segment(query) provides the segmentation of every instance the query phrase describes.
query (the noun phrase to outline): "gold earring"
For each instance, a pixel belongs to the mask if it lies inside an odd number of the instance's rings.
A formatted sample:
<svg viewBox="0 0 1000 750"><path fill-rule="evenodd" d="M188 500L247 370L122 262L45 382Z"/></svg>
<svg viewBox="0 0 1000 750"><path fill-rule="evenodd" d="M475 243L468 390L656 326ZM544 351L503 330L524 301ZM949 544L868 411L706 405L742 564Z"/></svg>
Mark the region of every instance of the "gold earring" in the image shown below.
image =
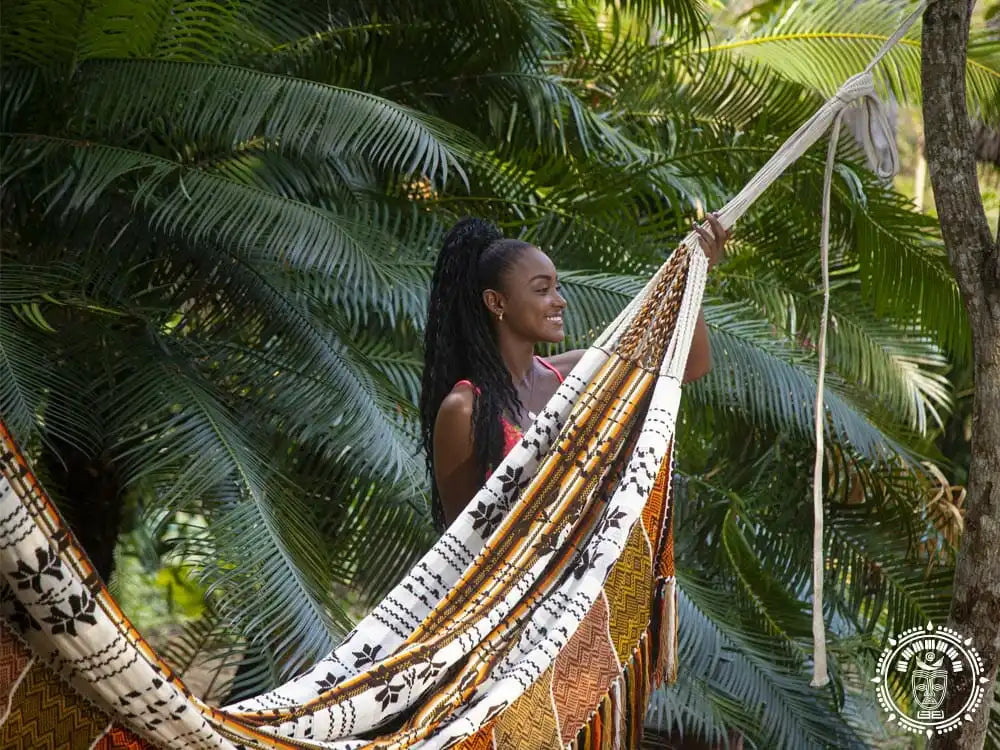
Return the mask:
<svg viewBox="0 0 1000 750"><path fill-rule="evenodd" d="M501 310L498 315L498 321L502 321L504 316L504 314L502 310Z"/></svg>

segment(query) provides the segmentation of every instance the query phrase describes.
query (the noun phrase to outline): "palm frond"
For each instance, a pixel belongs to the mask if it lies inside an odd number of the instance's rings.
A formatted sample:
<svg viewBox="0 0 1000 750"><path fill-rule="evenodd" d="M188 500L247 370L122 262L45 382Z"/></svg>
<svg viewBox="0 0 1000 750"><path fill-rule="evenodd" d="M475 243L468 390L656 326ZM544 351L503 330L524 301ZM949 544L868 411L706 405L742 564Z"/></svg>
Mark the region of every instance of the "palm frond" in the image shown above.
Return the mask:
<svg viewBox="0 0 1000 750"><path fill-rule="evenodd" d="M754 719L739 701L713 688L709 680L700 675L684 674L679 676L675 684L656 690L650 698L645 719L645 734L643 748L656 748L664 746L654 738L647 738L650 732L677 734L683 738L693 736L707 744L725 746L731 731L740 731L744 741L752 748L757 746L748 736L757 731Z"/></svg>
<svg viewBox="0 0 1000 750"><path fill-rule="evenodd" d="M863 506L830 505L828 526L863 528L868 535L853 546L854 559L845 554L837 534L827 538L830 583L826 617L831 633L833 688L826 696L803 686L810 657L810 626L805 611L810 589L809 524L788 498L805 496L807 481L776 481L776 466L784 466L792 478L805 472L809 452L794 439L784 449L751 439L747 455L731 465L710 460L710 476L687 475L676 488L679 514L676 519L682 593L692 597L687 580L692 575L717 603L691 615L703 621L692 625L687 614L682 615L686 628L702 631L704 621L725 632L730 628L752 635L730 654L715 645L703 653L704 643L685 653L685 629L681 630L682 660L686 667L679 677L681 690L671 698L654 697L652 706L663 712L673 728L712 727L724 717L727 725L755 744L777 741L764 735L775 720L760 721L756 710L767 700L722 689L717 675L722 669L737 670L759 650L774 668L802 681L802 690L809 699L830 700L825 709L813 708L816 718L825 710L856 733L854 742L871 741L882 733L879 717L871 709L862 676L871 672L870 655L878 651L878 641L924 617L940 618L947 609L950 570L928 572L914 562L914 538L900 513L911 513L910 498L892 494L912 491L912 476L903 471L891 474L854 463L851 475L841 475L842 467L831 472L836 482L846 480L846 491L853 496L862 473L869 473ZM826 747L819 740L783 740L777 746ZM878 578L883 562L887 567L888 582ZM871 586L892 589L891 594L875 593ZM849 603L851 586L863 592Z"/></svg>
<svg viewBox="0 0 1000 750"><path fill-rule="evenodd" d="M84 3L80 0L34 0L27 2L3 3L3 20L0 24L0 47L3 51L4 62L21 61L43 66L52 64L56 59L69 60L77 46L77 26Z"/></svg>
<svg viewBox="0 0 1000 750"><path fill-rule="evenodd" d="M578 145L585 156L596 150L608 151L616 158L630 161L644 158L647 154L636 144L632 143L624 132L609 121L609 117L598 113L586 106L577 94L564 81L550 73L530 71L514 71L510 72L484 74L477 79L481 89L477 94L487 96L489 119L496 134L524 147L540 147L552 153L567 154L572 145ZM518 132L526 127L531 129L517 140ZM567 135L576 135L571 142Z"/></svg>
<svg viewBox="0 0 1000 750"><path fill-rule="evenodd" d="M773 745L779 747L818 748L833 745L837 747L865 747L864 742L838 713L826 696L810 688L801 667L773 652L765 635L748 630L731 617L731 603L728 596L694 574L679 569L679 617L685 625L680 634L680 656L686 668L679 679L701 681L716 699L712 703L723 701L734 715L739 705L743 709L731 726L746 734L757 745ZM666 730L672 726L672 713L659 694L670 687L654 693L649 703L653 727ZM707 721L713 708L688 702L682 709Z"/></svg>
<svg viewBox="0 0 1000 750"><path fill-rule="evenodd" d="M341 553L337 562L345 567L345 578L363 605L371 606L380 601L438 538L430 520L427 486L426 482L389 483L368 481L363 477L341 475L325 487L336 487L336 495L324 503L321 525L325 537L337 540Z"/></svg>
<svg viewBox="0 0 1000 750"><path fill-rule="evenodd" d="M363 351L343 341L282 296L264 288L267 298L259 301L263 311L281 314L260 333L267 346L237 344L220 331L219 337L200 335L197 346L183 337L171 343L215 381L225 397L295 440L317 442L332 456L360 471L363 467L389 480L422 475L422 466L416 455L411 406L388 379L366 359ZM217 352L212 358L198 356L205 346Z"/></svg>
<svg viewBox="0 0 1000 750"><path fill-rule="evenodd" d="M611 0L608 5L626 11L641 23L669 37L677 39L693 39L704 31L707 20L705 5L701 0Z"/></svg>
<svg viewBox="0 0 1000 750"><path fill-rule="evenodd" d="M13 128L18 117L22 115L23 110L29 109L37 90L43 85L43 74L38 68L27 65L19 65L3 64L3 75L0 79L0 93L2 97L0 104L0 131L7 131Z"/></svg>
<svg viewBox="0 0 1000 750"><path fill-rule="evenodd" d="M128 361L121 363L121 384L106 412L115 415L120 426L118 451L131 483L144 479L161 485L162 496L189 510L204 510L207 525L192 532L182 548L186 559L198 563L198 572L221 616L247 638L256 638L277 648L285 675L315 660L331 646L334 634L345 632L350 623L331 595L328 583L329 563L311 511L303 503L299 490L274 471L275 456L260 452L265 442L248 423L219 400L217 392L177 360L170 366L137 372Z"/></svg>
<svg viewBox="0 0 1000 750"><path fill-rule="evenodd" d="M831 588L843 605L844 611L854 613L862 629L870 631L877 626L888 636L918 624L929 622L943 622L947 619L953 570L947 567L931 570L917 563L914 549L904 535L900 535L901 519L890 512L880 512L867 508L839 508L829 519L829 561Z"/></svg>
<svg viewBox="0 0 1000 750"><path fill-rule="evenodd" d="M855 229L861 267L862 292L873 302L876 314L917 321L926 331L933 332L937 341L960 361L967 361L971 355L971 340L965 311L955 278L950 269L942 242L938 238L934 221L911 210L901 197L880 201L878 206L863 201L856 204Z"/></svg>
<svg viewBox="0 0 1000 750"><path fill-rule="evenodd" d="M381 230L382 223L359 207L341 214L300 203L204 170L185 167L173 161L127 149L95 145L45 137L20 136L9 139L6 151L7 184L25 171L47 162L55 173L46 191L49 210L60 209L63 215L91 209L103 193L120 188L123 178L138 178L134 189L135 203L148 211L148 225L155 232L196 244L224 245L229 253L263 262L278 263L305 272L319 272L372 304L384 293L391 297L394 285L411 280L396 272L397 264L372 255L368 248L394 246L393 236Z"/></svg>
<svg viewBox="0 0 1000 750"><path fill-rule="evenodd" d="M55 64L68 70L81 61L99 58L167 58L181 60L214 60L236 43L256 36L247 26L247 8L236 4L206 0L113 0L108 2L90 3L73 0L30 0L29 2L5 3L3 30L0 36L4 57L47 66Z"/></svg>
<svg viewBox="0 0 1000 750"><path fill-rule="evenodd" d="M920 331L900 327L877 317L865 309L864 301L851 291L850 280L835 284L827 344L829 363L844 379L867 387L902 421L922 435L926 432L929 417L940 426L941 415L950 409L951 399L949 382L943 373L948 362L943 353ZM791 339L817 340L821 302L812 294L799 293L773 275L761 274L751 277L735 272L725 274L725 290L727 299L751 299L778 330Z"/></svg>
<svg viewBox="0 0 1000 750"><path fill-rule="evenodd" d="M85 410L78 414L70 394L86 394L91 385L60 360L60 353L53 345L58 338L35 299L20 301L9 283L8 272L5 267L3 281L0 285L0 297L4 302L0 309L0 413L10 433L23 444L32 444L43 426L49 434L85 451L93 447L100 434L94 412Z"/></svg>
<svg viewBox="0 0 1000 750"><path fill-rule="evenodd" d="M811 436L815 395L815 363L806 351L795 349L775 339L769 323L749 318L744 308L732 305L714 305L709 302L705 307L705 316L711 336L713 368L705 378L690 385L688 391L696 401L720 410L739 409L753 421L792 431L803 437ZM845 384L829 376L824 398L828 416L827 429L833 440L847 440L859 452L874 460L895 455L910 455L904 445L852 403Z"/></svg>
<svg viewBox="0 0 1000 750"><path fill-rule="evenodd" d="M317 531L314 516L293 490L278 488L275 481L266 495L254 495L234 504L223 512L213 511L207 531L210 540L205 546L185 545L185 556L201 563L200 577L208 586L208 594L227 622L237 625L242 636L273 652L279 665L279 676L287 678L320 659L351 626L352 622L330 591L327 547Z"/></svg>
<svg viewBox="0 0 1000 750"><path fill-rule="evenodd" d="M559 280L568 303L565 315L567 344L570 348L587 346L621 311L645 285L641 277L621 274L595 273L570 270L559 272Z"/></svg>
<svg viewBox="0 0 1000 750"><path fill-rule="evenodd" d="M831 221L831 251L838 280L857 280L865 300L865 306L881 318L914 323L941 347L962 360L969 349L969 331L956 282L947 262L934 220L914 211L908 199L878 183L872 174L852 160L838 162L839 179L835 179ZM782 282L795 284L800 292L817 290L819 277L818 258L819 218L814 208L819 202L820 160L807 153L789 179L781 179L737 227L732 260L723 267L723 274L734 268L757 275L763 262Z"/></svg>
<svg viewBox="0 0 1000 750"><path fill-rule="evenodd" d="M746 518L734 507L726 513L719 539L728 563L727 569L734 574L734 586L740 598L759 620L768 636L774 640L775 647L804 662L809 654L805 646L811 629L811 621L805 604L796 597L796 591L786 584L800 581L780 581L781 564L773 565L781 556L770 557L765 560L759 555L757 533L751 518Z"/></svg>
<svg viewBox="0 0 1000 750"><path fill-rule="evenodd" d="M220 49L225 49L237 40L248 37L244 11L239 4L198 0L182 0L178 3L167 0L114 0L110 2L88 4L80 16L76 56L77 60L117 58L154 58L197 61L217 59Z"/></svg>
<svg viewBox="0 0 1000 750"><path fill-rule="evenodd" d="M151 60L92 61L81 66L74 88L87 119L84 132L89 136L100 134L124 140L138 131L163 138L187 159L199 158L198 151L227 151L242 144L261 140L287 152L310 158L359 155L384 170L425 177L436 182L446 182L450 170L462 176L460 154L473 149L473 139L462 130L423 113L369 93L229 65ZM123 89L137 94L126 98L116 94Z"/></svg>
<svg viewBox="0 0 1000 750"><path fill-rule="evenodd" d="M232 644L233 634L212 607L208 607L202 617L184 622L157 652L183 680L196 669L200 672L211 674L212 678L208 685L196 691L200 698L213 705L221 705L230 686L223 673L231 669L235 654L240 654L239 650L234 651ZM186 679L187 684L192 687L190 681Z"/></svg>
<svg viewBox="0 0 1000 750"><path fill-rule="evenodd" d="M402 346L391 338L386 332L366 333L357 336L354 344L360 359L375 372L385 377L402 398L401 407L406 408L419 402L423 361L412 348Z"/></svg>
<svg viewBox="0 0 1000 750"><path fill-rule="evenodd" d="M789 79L817 89L825 96L831 96L844 81L863 70L884 42L889 38L910 8L909 3L899 3L893 8L880 0L867 0L845 7L836 3L785 3L769 21L745 34L704 49L701 54L737 54L753 59ZM1000 72L987 42L990 32L985 29L974 30L970 42L966 79L970 111L990 123L1000 117ZM876 70L876 77L883 91L889 90L901 101L913 104L920 103L920 27L917 23L886 56Z"/></svg>
<svg viewBox="0 0 1000 750"><path fill-rule="evenodd" d="M685 134L684 119L689 119L694 141L701 147L707 146L705 130L713 126L729 127L744 139L751 133L762 136L788 134L810 117L820 103L820 97L810 89L780 76L758 62L733 55L714 55L692 56L671 46L657 51L657 58L646 75L636 75L634 80L625 81L615 93L616 100L625 107L629 117L673 131L667 143ZM730 145L735 145L732 131L726 136ZM616 82L621 74L615 70Z"/></svg>
<svg viewBox="0 0 1000 750"><path fill-rule="evenodd" d="M745 306L713 300L711 289L705 306L713 352L713 371L700 383L692 384L688 389L697 401L724 408L738 406L758 418L774 419L773 425L792 429L804 436L811 434L815 385L814 366L810 352L778 343L771 323L747 321ZM942 357L917 337L912 348L905 348L905 338L894 328L881 329L862 313L856 318L845 312L841 327L832 326L831 360L840 365L847 382L865 374L859 381L870 387L876 398L896 403L905 419L950 402L947 390L934 368L942 366ZM570 305L567 312L567 334L572 346L584 343L603 328L643 286L639 277L604 274L585 274L573 271L560 273ZM826 399L835 432L844 436L868 456L889 455L902 448L895 438L885 435L861 409L844 399L846 382L836 390L828 390ZM782 291L776 298L776 288L754 278L741 285L755 296L763 309L784 319L780 325L793 318L789 311L791 292ZM801 334L797 322L793 334Z"/></svg>

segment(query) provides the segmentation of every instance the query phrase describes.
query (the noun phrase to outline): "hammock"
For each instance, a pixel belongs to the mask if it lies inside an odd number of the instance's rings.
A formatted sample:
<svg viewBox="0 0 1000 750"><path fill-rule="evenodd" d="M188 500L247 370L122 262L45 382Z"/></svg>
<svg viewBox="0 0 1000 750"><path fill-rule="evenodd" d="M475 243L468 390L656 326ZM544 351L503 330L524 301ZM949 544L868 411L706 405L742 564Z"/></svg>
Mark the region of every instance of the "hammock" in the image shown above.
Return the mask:
<svg viewBox="0 0 1000 750"><path fill-rule="evenodd" d="M606 750L639 746L648 692L677 675L677 624L672 535L671 457L682 375L705 284L707 262L692 232L580 361L524 436L435 546L331 654L297 677L268 693L219 710L196 698L146 643L118 607L0 422L0 747L63 748L315 748L353 750L364 748L590 748ZM822 135L851 101L862 99L875 125L885 127L869 68L851 80L793 136L718 216L730 228L764 189ZM826 681L821 598L822 548L814 588L815 685ZM818 455L822 452L822 385L816 408ZM919 15L920 7L875 58L880 58Z"/></svg>

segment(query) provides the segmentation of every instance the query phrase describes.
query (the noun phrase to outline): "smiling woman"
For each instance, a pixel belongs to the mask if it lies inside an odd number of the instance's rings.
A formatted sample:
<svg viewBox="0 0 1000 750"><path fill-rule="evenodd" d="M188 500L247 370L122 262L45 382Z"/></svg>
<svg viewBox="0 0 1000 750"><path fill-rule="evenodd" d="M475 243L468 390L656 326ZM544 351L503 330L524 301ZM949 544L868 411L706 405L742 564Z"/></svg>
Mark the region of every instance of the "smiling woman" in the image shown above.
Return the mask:
<svg viewBox="0 0 1000 750"><path fill-rule="evenodd" d="M582 355L582 350L569 351L546 360L533 353L537 343L560 343L564 338L564 313L568 305L560 290L557 271L551 259L537 247L520 240L504 238L497 227L481 219L464 218L447 235L435 269L429 303L425 342L425 362L420 405L423 443L432 480L432 510L435 524L440 532L458 516L492 470L532 422ZM711 362L704 320L699 315L684 380L690 381L707 373ZM709 218L712 233L699 228L711 264L719 257L727 235L714 216Z"/></svg>

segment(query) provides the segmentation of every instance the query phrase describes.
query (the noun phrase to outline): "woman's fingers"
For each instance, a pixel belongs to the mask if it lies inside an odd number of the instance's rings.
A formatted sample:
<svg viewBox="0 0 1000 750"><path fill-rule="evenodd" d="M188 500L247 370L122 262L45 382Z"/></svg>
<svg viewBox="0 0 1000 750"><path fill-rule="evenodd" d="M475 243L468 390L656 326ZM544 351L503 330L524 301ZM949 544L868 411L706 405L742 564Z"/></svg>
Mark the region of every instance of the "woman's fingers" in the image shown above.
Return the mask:
<svg viewBox="0 0 1000 750"><path fill-rule="evenodd" d="M711 232L695 222L692 222L692 227L699 236L702 249L709 261L710 266L714 265L717 261L721 246L717 241Z"/></svg>
<svg viewBox="0 0 1000 750"><path fill-rule="evenodd" d="M715 237L720 239L720 247L728 241L729 237L729 233L723 226L715 214L711 213L705 215Z"/></svg>
<svg viewBox="0 0 1000 750"><path fill-rule="evenodd" d="M692 226L699 236L702 248L708 258L710 267L719 262L724 254L724 245L728 240L729 234L714 214L706 214L706 220L709 225L709 230L693 221Z"/></svg>

